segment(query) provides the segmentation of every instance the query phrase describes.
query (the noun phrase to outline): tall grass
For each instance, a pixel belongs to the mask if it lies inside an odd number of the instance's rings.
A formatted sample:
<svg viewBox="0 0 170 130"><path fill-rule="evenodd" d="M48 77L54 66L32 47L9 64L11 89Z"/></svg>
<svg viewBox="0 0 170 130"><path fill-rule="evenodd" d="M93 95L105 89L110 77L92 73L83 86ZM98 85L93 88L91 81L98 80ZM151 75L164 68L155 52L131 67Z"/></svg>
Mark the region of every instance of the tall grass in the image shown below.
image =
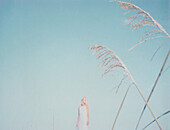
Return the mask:
<svg viewBox="0 0 170 130"><path fill-rule="evenodd" d="M154 90L161 75L167 60L170 53L170 51L169 51L159 74L151 91L148 99L146 100L140 90L129 71L128 70L124 64L120 59L113 51L106 47L97 45L89 48L92 49L96 53L97 59L102 59L98 66L100 66L104 68L102 75L104 76L105 75L109 73L114 71L118 71L122 73L124 76L121 80L118 86L115 87L117 88L116 93L117 93L119 88L126 78L129 78L131 81L129 86L125 94L118 111L114 122L113 125L112 130L113 130L117 120L122 107L128 92L131 85L133 85L135 86L145 102L145 105L143 109L137 125L136 128L137 129L141 119L147 105L154 118L154 121L152 122L156 121L156 122L161 130L163 130L162 129L158 121L148 104ZM149 31L145 33L143 37L132 47L129 49L131 50L133 49L140 44L141 44L150 40L163 37L170 39L170 36L166 31L150 14L139 7L133 4L116 0L113 2L117 2L122 9L128 11L124 14L133 13L128 19L129 22L128 25L131 25L133 31L143 27L148 26L152 27L152 30ZM162 43L157 50L156 50L151 59L152 60L155 55L158 51L163 45ZM160 116L162 116L167 114L170 112L167 112Z"/></svg>
<svg viewBox="0 0 170 130"><path fill-rule="evenodd" d="M102 76L103 75L105 75L109 73L114 71L118 71L122 73L123 75L128 77L129 79L130 77L130 84L133 84L137 89L143 99L144 100L152 115L156 121L160 129L162 129L159 123L151 109L142 93L139 88L129 71L125 65L121 60L113 51L108 48L104 46L97 45L95 46L88 47L96 53L96 55L97 59L101 59L101 61L98 66L100 66L104 68ZM120 111L123 105L125 99L129 89L129 87L126 93L119 109L115 120L113 125L112 130L113 130Z"/></svg>
<svg viewBox="0 0 170 130"><path fill-rule="evenodd" d="M128 19L129 23L130 24L127 24L132 26L132 30L134 31L140 28L146 26L150 26L154 28L148 32L146 32L144 36L132 47L129 49L131 50L133 49L140 44L149 40L162 37L166 37L170 39L170 36L162 26L153 18L150 14L139 7L133 4L126 2L124 2L116 0L114 1L117 2L122 9L128 11L124 14L133 13ZM149 102L150 99L158 81L162 73L162 71L165 65L169 55L170 51L169 51L163 65L159 74L152 89L148 98L147 102ZM139 118L136 128L137 129L141 119L146 107L146 103ZM155 55L162 46L164 43L160 45L153 55L151 59L152 60Z"/></svg>
<svg viewBox="0 0 170 130"><path fill-rule="evenodd" d="M146 26L150 26L154 27L153 30L151 30L145 33L145 35L132 47L129 49L131 50L133 49L138 45L149 40L157 38L164 37L170 38L170 36L162 26L153 18L150 14L139 7L133 4L126 2L124 2L116 0L114 1L120 4L119 5L123 10L127 10L128 11L124 14L132 13L133 11L133 15L128 18L129 23L127 24L130 25L131 25L133 31L134 31L142 27ZM113 2L112 0L111 2Z"/></svg>

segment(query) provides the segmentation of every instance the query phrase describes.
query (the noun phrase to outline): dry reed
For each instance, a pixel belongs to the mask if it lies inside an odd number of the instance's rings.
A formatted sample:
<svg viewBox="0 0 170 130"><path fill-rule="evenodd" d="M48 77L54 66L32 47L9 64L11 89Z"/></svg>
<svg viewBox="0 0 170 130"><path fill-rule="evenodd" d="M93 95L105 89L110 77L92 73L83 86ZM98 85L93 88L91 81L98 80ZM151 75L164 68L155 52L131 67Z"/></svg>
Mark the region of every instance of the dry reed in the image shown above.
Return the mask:
<svg viewBox="0 0 170 130"><path fill-rule="evenodd" d="M130 48L130 50L134 49L136 46L140 44L149 40L157 38L164 37L170 38L170 36L162 26L147 12L143 10L137 6L133 4L126 2L119 1L115 0L115 2L118 2L120 7L124 10L128 10L127 11L125 14L133 12L135 12L135 14L134 14L130 17L127 19L130 21L128 25L131 25L133 31L145 26L150 26L154 27L154 29L146 33L145 34L134 46ZM136 24L135 21L138 21ZM111 2L113 2L112 0Z"/></svg>
<svg viewBox="0 0 170 130"><path fill-rule="evenodd" d="M96 53L96 55L97 59L101 59L103 60L99 63L98 67L100 66L104 67L103 74L101 75L105 75L109 73L114 71L118 71L122 73L124 75L130 78L131 79L131 83L129 83L135 85L135 86L145 102L150 111L157 123L160 129L162 129L159 123L147 102L139 88L127 68L121 60L113 51L106 47L98 45L94 46L88 47ZM118 116L123 104L126 97L126 93L119 109L115 120L113 125L112 130L113 130ZM127 91L128 93L128 90Z"/></svg>

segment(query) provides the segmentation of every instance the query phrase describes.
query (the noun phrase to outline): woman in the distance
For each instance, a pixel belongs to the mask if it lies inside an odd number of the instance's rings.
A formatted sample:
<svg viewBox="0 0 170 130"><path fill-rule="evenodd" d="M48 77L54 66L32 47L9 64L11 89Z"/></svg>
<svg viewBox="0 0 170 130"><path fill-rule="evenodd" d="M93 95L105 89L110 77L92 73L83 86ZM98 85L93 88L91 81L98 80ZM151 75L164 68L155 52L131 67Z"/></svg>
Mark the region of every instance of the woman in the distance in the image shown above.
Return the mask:
<svg viewBox="0 0 170 130"><path fill-rule="evenodd" d="M78 107L78 115L76 127L79 129L77 130L88 130L89 120L89 107L86 103L86 99L84 96L81 100L81 105L82 106Z"/></svg>

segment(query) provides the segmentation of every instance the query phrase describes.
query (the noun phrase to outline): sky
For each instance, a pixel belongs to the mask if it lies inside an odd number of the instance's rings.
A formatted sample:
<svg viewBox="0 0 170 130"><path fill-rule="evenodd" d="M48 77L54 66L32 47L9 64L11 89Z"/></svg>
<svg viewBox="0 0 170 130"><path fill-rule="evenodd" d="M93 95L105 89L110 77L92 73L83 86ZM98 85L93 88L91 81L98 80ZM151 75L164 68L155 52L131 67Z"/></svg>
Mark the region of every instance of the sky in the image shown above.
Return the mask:
<svg viewBox="0 0 170 130"><path fill-rule="evenodd" d="M102 70L96 68L99 62L88 47L95 45L102 45L108 47L116 53L124 63L129 70L146 99L147 98L158 75L170 47L169 38L161 38L148 41L138 46L132 51L128 50L142 37L149 27L145 27L136 31L132 31L126 20L131 15L122 15L126 12L119 7L117 3L106 0L1 0L0 3L0 95L0 130L54 130L76 130L76 123L78 111L78 107L81 103L81 98L86 96L90 111L90 121L89 130L109 130L111 129L119 107L129 83L123 83L120 88L117 94L111 89L119 83L121 74L116 72L111 76L106 76L102 78L101 74ZM145 103L139 94L135 86L131 86L128 94L116 124L115 130L131 130L135 128L140 114ZM170 64L169 58L165 67L167 71L163 73L150 100L149 104L155 115L158 116L169 110L170 106L169 100L170 98L170 84L169 75L170 70L167 69ZM131 0L130 2L137 5L146 11L170 33L170 0ZM154 119L147 108L139 126L140 130ZM159 119L161 126L166 130L170 129L170 116L167 115ZM166 43L158 52L152 61L150 60L155 51L162 43ZM153 123L148 129L158 129L157 123Z"/></svg>

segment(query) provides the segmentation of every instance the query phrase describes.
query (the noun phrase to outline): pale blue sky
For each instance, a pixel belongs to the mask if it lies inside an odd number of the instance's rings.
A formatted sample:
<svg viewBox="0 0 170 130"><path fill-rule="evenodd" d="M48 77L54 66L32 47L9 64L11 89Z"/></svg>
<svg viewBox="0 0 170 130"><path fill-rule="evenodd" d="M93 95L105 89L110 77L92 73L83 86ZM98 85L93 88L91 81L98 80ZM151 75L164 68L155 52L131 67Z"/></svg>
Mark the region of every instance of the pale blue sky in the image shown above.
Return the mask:
<svg viewBox="0 0 170 130"><path fill-rule="evenodd" d="M52 130L53 122L53 115L54 113L55 130L76 130L77 109L83 96L87 96L87 102L90 108L90 123L89 130L110 130L122 99L128 85L123 83L117 95L111 89L120 82L120 73L115 73L113 77L108 76L101 78L101 71L95 68L99 62L87 47L94 45L104 45L115 51L125 64L139 86L145 97L147 97L155 81L170 47L169 40L166 38L152 40L142 44L132 51L128 51L143 35L147 28L140 29L134 32L126 24L125 20L130 15L123 15L124 11L120 9L117 3L111 3L106 0L1 0L0 3L0 93L0 125L0 130ZM130 130L134 129L138 119L144 103L133 85L128 94L124 105L117 122L116 129L121 130ZM133 0L132 2L151 14L170 34L170 0ZM169 78L170 74L168 69L161 77L154 92L149 104L157 116L169 110L170 106L169 100L170 84ZM147 109L142 119L140 129L153 119L149 111ZM159 120L163 128L167 130L170 129L170 116L168 115ZM161 43L166 43L157 54L152 62L150 60L154 52ZM153 124L149 129L158 129L157 125ZM168 60L165 69L170 65L170 60Z"/></svg>

